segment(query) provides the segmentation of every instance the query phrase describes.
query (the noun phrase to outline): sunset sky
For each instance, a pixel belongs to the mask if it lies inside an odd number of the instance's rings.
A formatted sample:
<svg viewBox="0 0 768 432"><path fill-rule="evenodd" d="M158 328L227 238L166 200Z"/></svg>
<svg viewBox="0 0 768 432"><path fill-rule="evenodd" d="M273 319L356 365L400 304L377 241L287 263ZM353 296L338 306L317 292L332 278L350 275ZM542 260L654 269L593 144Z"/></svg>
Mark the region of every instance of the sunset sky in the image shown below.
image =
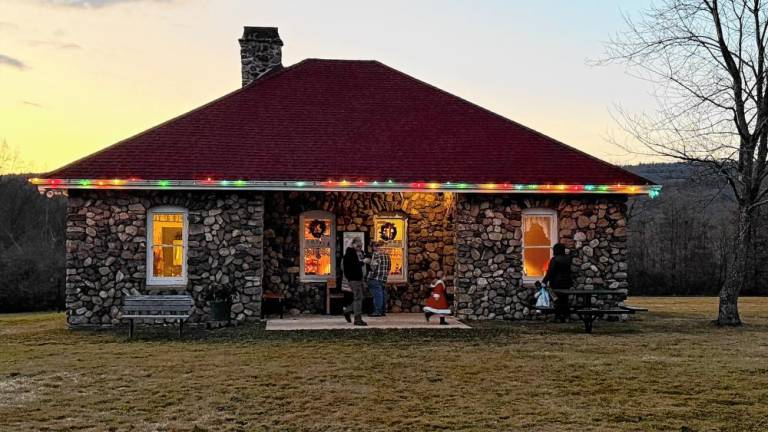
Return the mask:
<svg viewBox="0 0 768 432"><path fill-rule="evenodd" d="M635 111L653 108L647 84L627 75L621 66L589 67L587 60L601 57L604 41L623 26L621 12L632 15L647 5L648 1L610 0L568 1L370 1L144 0L0 0L0 140L17 149L30 170L49 171L196 107L241 86L238 39L244 25L277 26L284 42L283 65L290 65L306 58L375 59L611 162L628 164L640 160L606 141L608 136L620 134L610 113L615 103Z"/></svg>

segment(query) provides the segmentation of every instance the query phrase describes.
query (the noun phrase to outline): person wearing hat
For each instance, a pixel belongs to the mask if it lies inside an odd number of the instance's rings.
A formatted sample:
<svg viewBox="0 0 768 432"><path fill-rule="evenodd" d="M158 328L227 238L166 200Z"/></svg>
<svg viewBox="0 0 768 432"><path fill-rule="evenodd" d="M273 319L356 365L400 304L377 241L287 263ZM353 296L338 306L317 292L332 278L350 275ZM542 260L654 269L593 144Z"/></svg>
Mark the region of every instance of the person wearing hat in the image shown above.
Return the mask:
<svg viewBox="0 0 768 432"><path fill-rule="evenodd" d="M387 298L385 285L387 281L391 268L391 258L383 247L384 243L381 241L376 241L372 243L373 253L370 259L370 270L367 275L368 283L373 299L374 310L370 317L379 317L386 315L386 308Z"/></svg>
<svg viewBox="0 0 768 432"><path fill-rule="evenodd" d="M362 254L363 246L362 242L359 238L355 238L345 252L342 263L343 273L349 284L352 290L353 298L351 311L348 304L344 309L344 316L347 322L352 322L351 316L354 312L354 325L363 326L367 325L362 319L362 306L364 293L363 290L363 270L368 259L360 259L360 255Z"/></svg>

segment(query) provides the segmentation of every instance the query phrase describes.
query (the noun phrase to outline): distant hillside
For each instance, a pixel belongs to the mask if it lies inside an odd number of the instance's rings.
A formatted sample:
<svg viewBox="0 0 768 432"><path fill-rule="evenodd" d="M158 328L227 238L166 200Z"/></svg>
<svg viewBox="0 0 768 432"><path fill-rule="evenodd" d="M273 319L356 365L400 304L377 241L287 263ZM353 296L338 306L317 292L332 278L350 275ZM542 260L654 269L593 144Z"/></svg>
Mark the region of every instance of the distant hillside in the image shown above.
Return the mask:
<svg viewBox="0 0 768 432"><path fill-rule="evenodd" d="M629 244L629 268L631 289L634 294L716 294L722 284L732 245L735 209L732 191L721 178L701 168L682 163L653 163L625 166L629 171L643 176L663 186L660 198L652 200L644 197L630 199ZM768 232L767 226L756 227L757 243L752 255L748 285L743 292L748 294L768 294L768 270L760 263L768 259Z"/></svg>

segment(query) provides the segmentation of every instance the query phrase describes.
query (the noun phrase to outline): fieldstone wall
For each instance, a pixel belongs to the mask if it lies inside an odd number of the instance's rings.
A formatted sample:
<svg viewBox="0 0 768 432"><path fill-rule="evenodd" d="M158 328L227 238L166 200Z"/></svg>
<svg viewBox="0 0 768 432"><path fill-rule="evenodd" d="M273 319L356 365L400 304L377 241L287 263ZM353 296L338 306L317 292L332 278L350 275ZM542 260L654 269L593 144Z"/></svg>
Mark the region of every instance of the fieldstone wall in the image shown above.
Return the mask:
<svg viewBox="0 0 768 432"><path fill-rule="evenodd" d="M455 306L458 317L468 319L524 319L532 317L533 289L523 282L522 245L522 210L528 208L541 208L556 209L558 216L559 241L567 247L572 259L572 269L575 289L627 289L626 198L619 196L589 197L540 197L513 195L460 195L456 205L456 243L457 249L456 294ZM612 299L597 299L596 304Z"/></svg>
<svg viewBox="0 0 768 432"><path fill-rule="evenodd" d="M366 238L368 245L373 233L374 217L383 213L402 213L408 217L408 282L401 284L388 284L390 309L394 312L406 311L421 312L421 305L429 293L429 284L441 273L448 285L452 285L455 262L453 207L455 195L436 193L369 193L347 192L266 192L265 197L265 275L264 286L267 291L283 292L286 296L287 307L294 312L318 313L324 311L325 283L307 283L299 281L299 218L302 211L323 210L336 214L337 242L337 281L341 280L342 235L346 231L363 231L367 233Z"/></svg>
<svg viewBox="0 0 768 432"><path fill-rule="evenodd" d="M263 199L262 193L246 192L151 191L70 190L67 213L66 276L66 303L69 326L118 324L123 289L152 294L190 293L195 301L195 310L190 320L194 322L208 321L210 309L205 297L206 291L214 284L228 285L237 293L232 309L232 318L239 321L257 320L260 315L262 289ZM188 282L186 286L154 287L146 285L147 209L162 205L178 206L188 209Z"/></svg>
<svg viewBox="0 0 768 432"><path fill-rule="evenodd" d="M283 66L281 62L282 56L281 52L283 43L279 36L278 29L274 27L244 27L244 31L243 36L239 40L241 48L241 61L242 85L245 86L273 69L279 69Z"/></svg>

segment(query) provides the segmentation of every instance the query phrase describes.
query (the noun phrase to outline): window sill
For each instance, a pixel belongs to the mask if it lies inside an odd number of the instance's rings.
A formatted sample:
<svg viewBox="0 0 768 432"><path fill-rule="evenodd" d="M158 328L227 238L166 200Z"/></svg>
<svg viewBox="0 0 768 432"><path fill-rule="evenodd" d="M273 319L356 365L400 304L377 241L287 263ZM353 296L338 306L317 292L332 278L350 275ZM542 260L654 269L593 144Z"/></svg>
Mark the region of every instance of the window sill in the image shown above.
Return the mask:
<svg viewBox="0 0 768 432"><path fill-rule="evenodd" d="M329 277L325 278L299 278L299 282L302 283L326 283L335 278Z"/></svg>
<svg viewBox="0 0 768 432"><path fill-rule="evenodd" d="M187 293L188 289L186 284L177 283L173 284L153 284L147 283L144 289L147 293L151 292L155 292L164 291L162 292L173 291L183 293Z"/></svg>

